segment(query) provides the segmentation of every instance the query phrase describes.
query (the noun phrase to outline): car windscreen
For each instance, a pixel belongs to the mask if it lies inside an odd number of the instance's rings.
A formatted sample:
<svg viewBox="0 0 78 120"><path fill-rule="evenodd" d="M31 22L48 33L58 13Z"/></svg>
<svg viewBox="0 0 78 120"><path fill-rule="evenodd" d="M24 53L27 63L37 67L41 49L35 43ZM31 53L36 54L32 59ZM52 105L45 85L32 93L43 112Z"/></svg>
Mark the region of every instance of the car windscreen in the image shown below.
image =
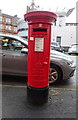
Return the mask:
<svg viewBox="0 0 78 120"><path fill-rule="evenodd" d="M54 42L53 43L52 41L51 46L59 47L58 43Z"/></svg>
<svg viewBox="0 0 78 120"><path fill-rule="evenodd" d="M74 48L78 48L78 44L73 44L72 47Z"/></svg>

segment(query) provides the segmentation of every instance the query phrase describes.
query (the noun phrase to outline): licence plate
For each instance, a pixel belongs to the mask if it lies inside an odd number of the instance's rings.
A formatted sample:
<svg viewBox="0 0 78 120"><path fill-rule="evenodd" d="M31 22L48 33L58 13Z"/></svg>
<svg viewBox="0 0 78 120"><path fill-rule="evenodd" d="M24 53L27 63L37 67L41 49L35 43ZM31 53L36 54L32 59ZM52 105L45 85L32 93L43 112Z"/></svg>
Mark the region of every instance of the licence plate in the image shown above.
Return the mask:
<svg viewBox="0 0 78 120"><path fill-rule="evenodd" d="M77 51L73 51L71 52L77 53Z"/></svg>

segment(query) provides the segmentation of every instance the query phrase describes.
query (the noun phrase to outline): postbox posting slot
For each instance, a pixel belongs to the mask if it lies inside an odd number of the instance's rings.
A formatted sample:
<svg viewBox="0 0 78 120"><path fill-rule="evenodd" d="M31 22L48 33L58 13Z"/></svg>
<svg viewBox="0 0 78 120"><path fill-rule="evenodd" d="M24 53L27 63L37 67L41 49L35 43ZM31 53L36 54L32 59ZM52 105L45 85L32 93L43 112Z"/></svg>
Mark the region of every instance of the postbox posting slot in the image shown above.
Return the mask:
<svg viewBox="0 0 78 120"><path fill-rule="evenodd" d="M33 28L33 32L47 32L47 29L43 28Z"/></svg>
<svg viewBox="0 0 78 120"><path fill-rule="evenodd" d="M44 50L44 38L35 38L34 51L39 52L43 52Z"/></svg>

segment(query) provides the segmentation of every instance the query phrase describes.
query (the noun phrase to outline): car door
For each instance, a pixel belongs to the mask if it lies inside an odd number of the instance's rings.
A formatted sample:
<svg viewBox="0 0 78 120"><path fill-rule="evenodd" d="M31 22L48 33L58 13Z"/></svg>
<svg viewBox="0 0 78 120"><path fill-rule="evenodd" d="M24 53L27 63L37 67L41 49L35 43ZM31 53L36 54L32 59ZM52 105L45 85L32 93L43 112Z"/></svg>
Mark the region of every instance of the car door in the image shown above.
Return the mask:
<svg viewBox="0 0 78 120"><path fill-rule="evenodd" d="M22 47L21 47L17 44L15 44L15 42L20 43L20 45L25 47L23 44L16 39L11 38L7 37L3 37L2 40L3 44L2 42L2 70L3 74L16 75L21 75L22 76L27 74L27 56L29 56L25 53L21 53L21 51Z"/></svg>

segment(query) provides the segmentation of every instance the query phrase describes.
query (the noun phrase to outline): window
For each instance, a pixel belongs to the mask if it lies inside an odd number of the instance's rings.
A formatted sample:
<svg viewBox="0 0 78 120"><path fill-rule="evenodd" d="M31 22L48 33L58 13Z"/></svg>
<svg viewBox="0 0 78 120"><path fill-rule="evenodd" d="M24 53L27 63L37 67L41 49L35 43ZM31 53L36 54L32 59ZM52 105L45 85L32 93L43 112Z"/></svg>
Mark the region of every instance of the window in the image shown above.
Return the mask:
<svg viewBox="0 0 78 120"><path fill-rule="evenodd" d="M2 16L0 16L0 21L2 21Z"/></svg>
<svg viewBox="0 0 78 120"><path fill-rule="evenodd" d="M27 28L22 28L17 30L19 31L17 32L27 31L29 29Z"/></svg>
<svg viewBox="0 0 78 120"><path fill-rule="evenodd" d="M66 26L77 26L77 23L66 23Z"/></svg>
<svg viewBox="0 0 78 120"><path fill-rule="evenodd" d="M57 36L56 41L59 45L60 47L61 45L61 36Z"/></svg>
<svg viewBox="0 0 78 120"><path fill-rule="evenodd" d="M14 27L14 31L17 32L17 27Z"/></svg>
<svg viewBox="0 0 78 120"><path fill-rule="evenodd" d="M6 28L6 30L11 30L11 26L7 25Z"/></svg>
<svg viewBox="0 0 78 120"><path fill-rule="evenodd" d="M11 19L10 18L6 18L6 22L9 23L11 23Z"/></svg>
<svg viewBox="0 0 78 120"><path fill-rule="evenodd" d="M59 23L59 27L63 26L62 25L62 21L60 19Z"/></svg>
<svg viewBox="0 0 78 120"><path fill-rule="evenodd" d="M25 47L22 43L14 39L7 37L0 37L0 45L2 46L2 50L13 51L19 51L23 48ZM1 46L0 48L1 50Z"/></svg>
<svg viewBox="0 0 78 120"><path fill-rule="evenodd" d="M56 26L56 20L54 23L54 26Z"/></svg>
<svg viewBox="0 0 78 120"><path fill-rule="evenodd" d="M0 23L0 29L4 28L3 27L2 23L1 25Z"/></svg>

